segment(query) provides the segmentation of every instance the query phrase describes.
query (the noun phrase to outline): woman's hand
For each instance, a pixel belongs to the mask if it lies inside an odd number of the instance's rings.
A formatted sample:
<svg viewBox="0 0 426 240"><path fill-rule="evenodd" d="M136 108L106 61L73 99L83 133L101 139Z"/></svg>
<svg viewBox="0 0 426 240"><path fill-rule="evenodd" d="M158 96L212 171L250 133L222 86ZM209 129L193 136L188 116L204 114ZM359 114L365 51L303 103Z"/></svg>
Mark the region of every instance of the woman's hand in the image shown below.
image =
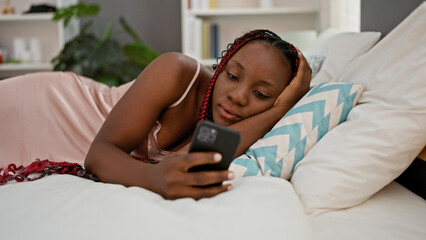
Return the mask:
<svg viewBox="0 0 426 240"><path fill-rule="evenodd" d="M192 167L207 164L213 164L218 163L221 159L221 154L210 152L199 152L189 153L186 151L180 151L170 155L160 162L153 166L152 171L149 172L150 186L148 189L157 193L168 199L176 199L186 197L190 197L195 199L199 199L207 197L211 197L231 189L231 185L229 184L219 186L205 187L201 187L204 186L219 183L233 178L234 174L230 171L211 171L189 172L187 171Z"/></svg>
<svg viewBox="0 0 426 240"><path fill-rule="evenodd" d="M307 61L298 48L299 66L296 75L289 84L282 92L278 97L275 102L273 107L282 107L288 111L292 107L309 91L310 87L310 83L312 71Z"/></svg>

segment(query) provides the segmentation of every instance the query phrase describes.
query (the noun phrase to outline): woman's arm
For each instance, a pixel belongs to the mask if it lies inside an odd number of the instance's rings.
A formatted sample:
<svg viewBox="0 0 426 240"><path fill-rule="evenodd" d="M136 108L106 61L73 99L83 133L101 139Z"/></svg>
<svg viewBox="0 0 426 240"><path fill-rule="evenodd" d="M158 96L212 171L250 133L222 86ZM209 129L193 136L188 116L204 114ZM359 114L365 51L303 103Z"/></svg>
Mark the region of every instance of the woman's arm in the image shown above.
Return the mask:
<svg viewBox="0 0 426 240"><path fill-rule="evenodd" d="M228 179L225 172L201 176L198 172L189 174L186 170L194 165L210 163L214 160L214 153L205 153L195 158L191 155L179 153L175 154L155 165L143 163L133 159L129 154L146 138L156 121L165 109L178 99L182 95L190 81L196 69L196 62L192 59L177 53L169 53L159 57L150 64L141 74L125 94L114 107L92 143L86 158L85 167L99 177L102 182L116 183L128 186L139 186L156 192L167 198L175 198L185 196L197 198L215 195L226 190L227 185L203 191L198 191L187 186L202 184L210 184ZM187 84L182 84L182 79L187 79Z"/></svg>
<svg viewBox="0 0 426 240"><path fill-rule="evenodd" d="M235 155L237 157L244 153L248 148L267 133L309 90L311 77L311 69L308 63L299 50L298 52L300 62L297 73L295 77L279 96L275 102L273 107L263 112L245 119L230 126L230 128L237 130L241 133L241 141Z"/></svg>
<svg viewBox="0 0 426 240"><path fill-rule="evenodd" d="M120 183L127 185L134 185L135 181L128 179L122 178L122 175L128 174L129 169L126 165L133 158L128 155L132 151L146 138L162 111L179 98L178 84L177 80L185 77L185 64L181 62L175 54L170 53L162 55L152 62L138 77L130 88L117 103L109 114L106 120L92 143L85 161L86 168L95 173L102 181ZM126 184L122 181L128 181Z"/></svg>

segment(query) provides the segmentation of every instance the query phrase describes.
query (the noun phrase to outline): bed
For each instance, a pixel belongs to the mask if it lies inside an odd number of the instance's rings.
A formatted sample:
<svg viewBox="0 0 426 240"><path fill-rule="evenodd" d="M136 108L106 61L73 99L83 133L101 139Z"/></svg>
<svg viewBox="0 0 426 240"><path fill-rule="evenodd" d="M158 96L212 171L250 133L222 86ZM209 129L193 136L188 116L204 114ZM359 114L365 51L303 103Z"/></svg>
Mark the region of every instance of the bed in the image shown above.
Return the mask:
<svg viewBox="0 0 426 240"><path fill-rule="evenodd" d="M263 159L256 156L256 146L233 167L242 176L232 181L233 190L211 198L196 200L187 198L171 201L144 189L97 182L71 175L53 175L29 182L11 182L0 186L0 239L262 239L426 239L425 167L426 163L426 70L426 3L418 1L404 20L389 32L378 33L378 26L359 33L344 33L331 29L323 32L315 43L305 53L313 69L312 86L329 86L358 86L349 107L343 120L336 122L319 136L319 130L311 129L315 136L313 141L307 134L303 156L296 160L298 154L290 152L285 156L292 155L291 163L275 164L289 171L279 171L265 164L255 171L248 168L253 157L260 163ZM55 160L66 161L74 159L81 164L88 144L118 96L127 89L128 85L111 89L74 74L45 73L19 77L23 82L30 77L43 76L77 79L85 96L99 111L95 112L89 127L85 126L83 133L70 140L74 152L68 153L62 141L47 142L52 150L62 154ZM22 153L23 144L17 145L13 137L1 135L0 160L3 165L10 159L28 158L29 153ZM21 131L23 126L10 126L16 119L9 120L7 127L2 115L0 134L11 128ZM75 125L74 132L86 122L76 122L67 115L57 114L57 119L63 118ZM44 131L61 131L62 124L58 124ZM271 144L265 140L260 140L256 145ZM75 96L59 96L64 101ZM1 101L10 100L11 96L2 96ZM79 108L72 113L87 110ZM336 107L341 115L342 109ZM11 151L14 155L5 155Z"/></svg>

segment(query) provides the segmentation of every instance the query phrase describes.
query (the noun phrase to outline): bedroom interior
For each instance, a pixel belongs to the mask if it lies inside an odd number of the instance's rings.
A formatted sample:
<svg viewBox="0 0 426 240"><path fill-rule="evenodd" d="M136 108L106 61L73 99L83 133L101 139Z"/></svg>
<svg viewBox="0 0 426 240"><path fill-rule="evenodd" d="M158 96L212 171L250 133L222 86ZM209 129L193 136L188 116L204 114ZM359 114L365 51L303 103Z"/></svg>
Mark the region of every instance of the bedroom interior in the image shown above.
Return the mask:
<svg viewBox="0 0 426 240"><path fill-rule="evenodd" d="M303 45L303 52L312 68L311 90L269 132L231 165L239 178L232 180L234 190L213 197L196 201L192 199L166 200L159 195L141 188L102 183L70 175L54 174L35 181L12 182L0 186L0 229L5 239L22 239L30 236L35 239L123 239L249 239L272 238L299 239L423 239L426 235L426 110L426 84L424 80L426 60L426 2L422 0L359 0L358 20L335 22L331 19L332 8L347 0L301 1L319 4L313 8L295 9L296 0L245 1L245 6L251 6L256 10L241 8L240 1L212 1L218 5L205 7L186 0L178 1L169 0L161 3L146 1L133 1L122 4L126 6L135 5L170 12L170 20L160 19L163 28L159 38L155 39L154 21L137 26L134 21L143 21L141 16L133 11L127 19L144 41L158 52L177 51L190 55L207 65L214 63L213 54L202 54L203 34L190 28L207 22L219 25L221 48L237 35L246 30L245 24L256 27L266 25L288 36ZM22 139L17 136L26 127L17 125L13 113L20 111L0 107L0 179L6 176L8 164L22 165L29 158L51 159L51 155L60 157L55 161L68 161L82 164L89 143L115 99L108 98L110 91L124 91L120 86L110 88L94 82L86 91L98 112L88 112L90 108L68 109L58 113L50 112L60 124L53 126L63 132L63 141L48 142L53 150L41 156L25 151L25 144L43 145L35 139ZM87 80L84 76L50 73L43 75L37 72L50 71L51 65L34 66L21 70L0 64L0 90L12 76L22 83L38 76L66 81L76 78ZM57 23L51 23L50 18L30 19L48 25L52 49L60 50L66 41L76 35L79 29L88 19L80 19L67 30ZM100 29L105 29L106 18L118 16L120 11L111 13L120 4L111 2L110 8L104 7L101 0L87 0L79 2L101 5L101 12L94 21ZM70 130L61 128L63 123L75 123L63 113L96 115L96 122ZM3 34L13 25L18 26L28 20L8 20L6 15L0 15L0 46L10 46L12 38ZM0 102L12 101L19 94L28 94L15 88L0 97ZM4 0L0 4L9 3L17 13L29 8ZM57 96L65 103L76 96L71 94ZM77 1L51 0L47 3L73 4ZM127 41L125 34L116 31L119 41ZM302 127L298 134L291 126L297 123ZM273 134L286 127L290 130L284 134ZM313 106L314 101L323 101L324 107ZM313 105L308 115L300 109ZM148 16L159 18L155 13L144 11ZM276 152L264 151L265 147L280 150ZM43 55L55 55L50 51L42 50ZM15 129L16 134L7 136L11 129ZM66 148L67 140L73 144ZM68 150L61 153L54 149ZM44 121L42 117L33 121Z"/></svg>

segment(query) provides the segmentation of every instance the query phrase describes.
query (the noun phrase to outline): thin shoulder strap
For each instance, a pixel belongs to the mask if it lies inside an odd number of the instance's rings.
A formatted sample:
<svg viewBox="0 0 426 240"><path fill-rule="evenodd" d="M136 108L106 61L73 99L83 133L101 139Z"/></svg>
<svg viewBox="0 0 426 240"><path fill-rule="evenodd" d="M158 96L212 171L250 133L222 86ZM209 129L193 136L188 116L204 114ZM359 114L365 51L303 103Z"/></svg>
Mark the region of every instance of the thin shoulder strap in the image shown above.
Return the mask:
<svg viewBox="0 0 426 240"><path fill-rule="evenodd" d="M200 63L201 62L197 61L197 68L195 73L191 81L183 95L175 102L171 105L170 104L169 108L172 108L176 106L181 103L188 93L198 76L200 71Z"/></svg>

